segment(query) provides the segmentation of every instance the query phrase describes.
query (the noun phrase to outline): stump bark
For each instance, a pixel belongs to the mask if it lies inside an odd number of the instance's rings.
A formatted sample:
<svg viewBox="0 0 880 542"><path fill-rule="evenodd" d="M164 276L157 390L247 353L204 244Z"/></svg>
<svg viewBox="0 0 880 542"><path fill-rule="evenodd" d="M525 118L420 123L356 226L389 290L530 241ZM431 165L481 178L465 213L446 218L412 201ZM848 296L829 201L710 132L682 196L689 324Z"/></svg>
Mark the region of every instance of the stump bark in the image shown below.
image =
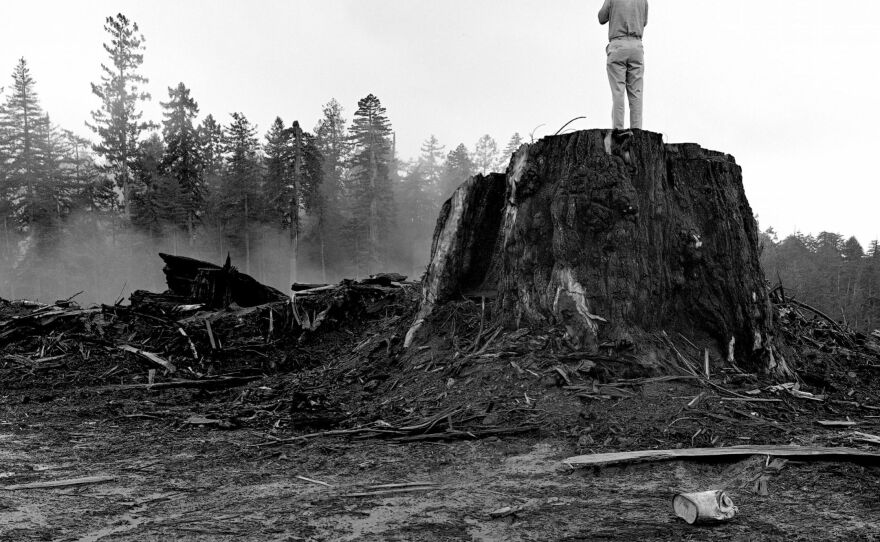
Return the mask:
<svg viewBox="0 0 880 542"><path fill-rule="evenodd" d="M590 130L546 138L518 149L504 174L479 175L465 182L443 206L434 235L431 261L424 278L421 306L406 341L411 344L436 305L473 291L493 293L496 312L511 327L540 323L563 324L573 345L586 350L635 342L646 333L675 330L691 336L711 337L725 356L775 369L772 314L765 278L759 263L758 229L742 186L742 172L732 156L690 144L664 144L660 134L636 130L629 140L616 141L608 130Z"/></svg>

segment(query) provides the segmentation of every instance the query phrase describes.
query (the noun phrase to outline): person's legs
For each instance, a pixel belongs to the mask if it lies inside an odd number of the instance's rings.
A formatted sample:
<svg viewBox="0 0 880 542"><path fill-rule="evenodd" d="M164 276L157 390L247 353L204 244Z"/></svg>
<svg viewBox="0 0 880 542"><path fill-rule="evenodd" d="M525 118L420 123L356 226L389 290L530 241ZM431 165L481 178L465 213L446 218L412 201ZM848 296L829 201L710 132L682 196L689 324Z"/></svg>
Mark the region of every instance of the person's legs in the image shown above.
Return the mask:
<svg viewBox="0 0 880 542"><path fill-rule="evenodd" d="M628 49L628 54L626 74L626 87L630 110L630 128L635 129L642 129L642 121L643 87L644 63L644 51L641 41L634 41L632 47Z"/></svg>
<svg viewBox="0 0 880 542"><path fill-rule="evenodd" d="M608 45L607 54L607 72L612 95L613 106L612 107L612 125L615 130L622 130L624 127L625 105L624 96L626 92L626 80L627 66L626 57L620 54L622 49L619 42L612 42Z"/></svg>

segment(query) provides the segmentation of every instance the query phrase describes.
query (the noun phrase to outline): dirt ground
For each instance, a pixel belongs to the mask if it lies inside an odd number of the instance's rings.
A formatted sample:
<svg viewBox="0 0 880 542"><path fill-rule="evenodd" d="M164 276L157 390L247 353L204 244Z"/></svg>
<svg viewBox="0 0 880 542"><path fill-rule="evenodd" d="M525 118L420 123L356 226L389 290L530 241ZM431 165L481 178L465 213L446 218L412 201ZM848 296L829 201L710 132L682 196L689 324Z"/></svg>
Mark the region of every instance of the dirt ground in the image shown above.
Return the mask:
<svg viewBox="0 0 880 542"><path fill-rule="evenodd" d="M682 461L572 470L562 461L572 455L627 450L765 444L843 446L880 451L855 433L880 434L877 358L835 346L803 358L804 390L824 399L799 397L754 374L723 369L709 383L688 376L664 380L619 369L620 361L568 351L554 329L509 332L482 328L478 311L442 313L432 341L406 354L400 340L412 316L411 307L392 308L380 315L325 332L313 341L251 341L212 359L187 360L187 344L159 349L180 335L134 324L105 309L82 329L70 326L5 345L0 364L0 540L124 541L165 540L393 540L408 541L461 540L880 540L880 464L842 461L788 462L777 471L760 455L737 461ZM118 339L160 352L180 367L174 378L249 377L251 382L214 389L155 389L140 387L148 380L144 361L113 346ZM725 488L740 511L732 522L692 527L674 516L670 500L677 492ZM109 478L97 484L18 490L9 486L96 476ZM206 339L187 328L199 352L209 350ZM852 421L852 427L824 427L821 420ZM8 305L6 317L32 309ZM507 506L516 511L500 518L492 515ZM157 383L174 380L161 372L153 375ZM217 326L229 338L236 329ZM419 434L404 429L422 424Z"/></svg>
<svg viewBox="0 0 880 542"><path fill-rule="evenodd" d="M394 443L383 440L323 437L285 445L257 446L267 442L264 432L246 428L227 430L181 423L182 413L202 413L207 405L192 401L181 408L181 391L98 394L79 392L23 400L22 395L4 396L0 433L0 484L7 485L90 476L112 476L108 482L63 488L0 490L0 540L108 540L490 540L880 540L880 467L841 462L789 463L769 481L767 496L756 495L752 482L763 473L766 459L759 457L733 462L672 462L609 468L570 470L560 460L582 451L576 439L543 434L453 442ZM689 526L672 514L671 499L676 492L726 487L740 511L731 523L705 527ZM602 404L606 413L621 409L622 417L606 416L611 425L625 423L632 410L649 409L667 384L659 384L635 397ZM114 401L158 411L170 407L165 417L107 416L108 409L118 408ZM353 496L376 484L432 483L405 493ZM493 519L489 513L507 506L523 506L515 515ZM663 399L682 408L692 397ZM824 431L824 440L833 440L837 431ZM879 430L877 419L862 419ZM667 428L656 425L658 437Z"/></svg>

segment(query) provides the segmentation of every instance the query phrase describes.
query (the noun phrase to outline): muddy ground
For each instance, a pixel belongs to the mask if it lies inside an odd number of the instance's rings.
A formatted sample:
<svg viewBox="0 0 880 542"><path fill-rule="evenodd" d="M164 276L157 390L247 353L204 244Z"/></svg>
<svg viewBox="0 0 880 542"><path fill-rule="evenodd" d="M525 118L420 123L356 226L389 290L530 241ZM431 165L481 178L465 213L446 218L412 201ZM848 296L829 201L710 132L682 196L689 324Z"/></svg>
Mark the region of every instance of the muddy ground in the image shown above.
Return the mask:
<svg viewBox="0 0 880 542"><path fill-rule="evenodd" d="M844 446L880 451L855 433L880 434L880 398L876 382L880 363L841 347L818 348L801 362L801 389L822 399L799 397L761 376L725 367L709 383L685 374L669 381L620 369L620 360L588 358L561 345L559 330L498 331L482 328L480 311L464 306L439 315L434 340L406 354L399 345L412 314L412 306L404 303L307 341L261 340L207 359L186 361L187 346L160 348L172 338L124 319L107 307L83 328L65 328L4 345L0 381L0 540L282 540L880 540L880 464L842 461L788 462L779 470L769 469L766 456L736 461L683 461L573 470L562 461L571 455L626 450L765 444ZM734 521L714 526L690 526L674 516L670 502L675 492L725 488L740 510ZM155 382L228 376L252 378L244 384L204 389L138 389L149 379L144 361L113 346L120 336L128 343L158 351L181 367L175 377L154 372ZM54 488L14 489L9 486L93 476L109 478L99 483ZM190 332L200 353L208 350L207 339ZM824 427L818 421L853 421L851 427ZM491 513L508 506L517 512L498 518ZM7 316L33 309L6 305ZM404 429L435 419L419 432ZM229 338L235 331L218 327Z"/></svg>
<svg viewBox="0 0 880 542"><path fill-rule="evenodd" d="M580 451L577 439L544 434L489 438L463 442L396 443L324 436L293 444L258 446L267 442L264 432L246 428L226 430L181 423L185 414L199 414L211 405L192 402L181 408L180 392L126 392L124 396L80 392L22 402L23 396L5 396L0 428L0 476L4 485L93 476L110 476L110 482L56 489L0 490L0 539L13 540L523 540L880 540L880 467L846 462L789 463L768 481L768 496L755 493L754 484L766 464L762 456L735 462L676 462L597 469L568 470L560 460ZM672 515L671 498L676 492L726 487L740 511L731 523L707 527L691 527ZM666 384L657 384L634 397L601 404L611 423L624 423L633 410L656 408L650 395L670 391ZM371 485L431 482L413 492L359 497ZM152 417L100 415L101 408L115 401L161 414L144 414ZM494 520L489 513L503 507L521 505L523 511ZM880 432L877 419L862 418L860 430ZM823 429L815 440L832 441L840 431ZM702 390L676 384L674 393L697 394ZM682 408L693 396L663 400ZM658 440L665 440L664 427L657 423ZM616 420L615 406L625 415ZM599 413L586 407L587 416Z"/></svg>

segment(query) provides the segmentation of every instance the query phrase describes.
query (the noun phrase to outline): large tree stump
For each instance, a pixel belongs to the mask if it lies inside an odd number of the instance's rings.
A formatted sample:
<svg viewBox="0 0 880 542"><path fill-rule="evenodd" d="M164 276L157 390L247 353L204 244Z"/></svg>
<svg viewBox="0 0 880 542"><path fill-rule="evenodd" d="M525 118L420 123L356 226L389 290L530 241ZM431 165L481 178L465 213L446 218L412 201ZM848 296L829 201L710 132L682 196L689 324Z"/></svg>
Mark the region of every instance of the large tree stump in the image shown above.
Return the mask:
<svg viewBox="0 0 880 542"><path fill-rule="evenodd" d="M773 369L772 315L763 271L760 266L757 225L743 189L741 170L731 155L703 149L695 144L663 144L661 134L635 130L633 137L622 143L613 140L608 130L589 130L544 139L518 149L504 175L477 176L464 183L444 206L435 231L431 261L424 279L421 307L406 342L411 344L435 306L471 290L496 291L496 312L513 328L532 323L563 324L572 343L585 350L595 350L601 345L632 343L645 334L665 330L714 339L720 352Z"/></svg>

